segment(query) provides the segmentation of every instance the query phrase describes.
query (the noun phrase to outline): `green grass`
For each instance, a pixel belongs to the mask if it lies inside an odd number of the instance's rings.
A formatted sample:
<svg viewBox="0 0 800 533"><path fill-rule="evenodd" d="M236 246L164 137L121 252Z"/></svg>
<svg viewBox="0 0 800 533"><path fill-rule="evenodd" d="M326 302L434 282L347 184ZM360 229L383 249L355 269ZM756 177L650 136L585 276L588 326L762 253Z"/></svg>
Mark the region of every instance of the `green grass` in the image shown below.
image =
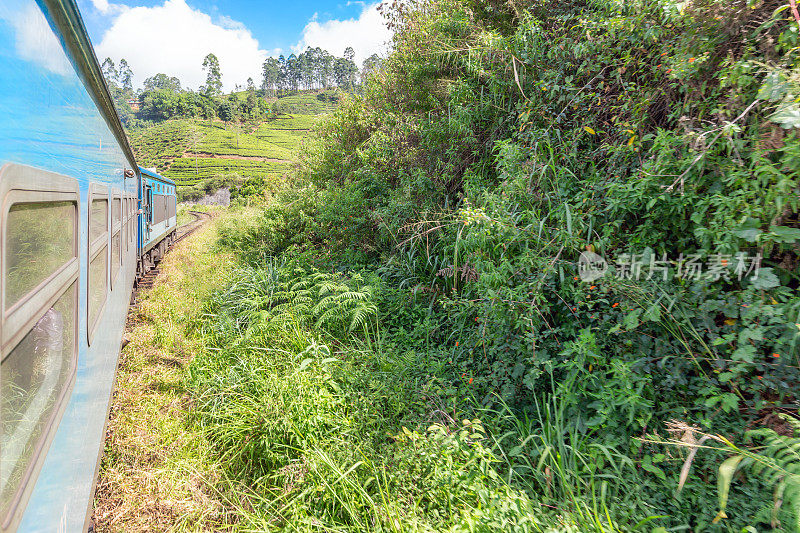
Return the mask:
<svg viewBox="0 0 800 533"><path fill-rule="evenodd" d="M232 265L231 257L215 248L216 230L212 223L176 245L160 264L161 273L155 286L141 296L141 301L131 315L126 337L130 342L122 351L108 427L108 435L95 498L94 520L97 532L182 531L227 531L236 520L218 485L225 475L215 456L212 443L204 438L202 428L192 424L192 404L188 400L186 373L189 362L203 347L189 332L201 309L201 303L224 280Z"/></svg>
<svg viewBox="0 0 800 533"><path fill-rule="evenodd" d="M172 159L182 156L189 144L192 125L192 120L170 120L146 128L134 129L129 132L130 141L136 156L138 164L144 167L154 167L160 171L164 169Z"/></svg>
<svg viewBox="0 0 800 533"><path fill-rule="evenodd" d="M379 278L365 273L331 274L273 258L230 270L226 286L209 299L195 330L207 349L193 360L189 374L198 427L219 452L217 458L225 474L241 525L245 530L340 531L543 531L547 530L592 532L629 530L642 511L624 483L638 476L633 463L612 447L604 449L615 477L596 478L585 450L589 444L555 399L542 400L530 416L520 416L503 407L492 411L482 408L472 395L471 379L452 383L445 358L431 358L423 351L402 349L384 326L387 310ZM232 212L220 228L221 244L243 253L254 243L247 240L248 226L259 219L256 213ZM613 500L621 509L612 521L603 510ZM462 398L456 403L447 400L448 395ZM528 495L540 493L537 502Z"/></svg>

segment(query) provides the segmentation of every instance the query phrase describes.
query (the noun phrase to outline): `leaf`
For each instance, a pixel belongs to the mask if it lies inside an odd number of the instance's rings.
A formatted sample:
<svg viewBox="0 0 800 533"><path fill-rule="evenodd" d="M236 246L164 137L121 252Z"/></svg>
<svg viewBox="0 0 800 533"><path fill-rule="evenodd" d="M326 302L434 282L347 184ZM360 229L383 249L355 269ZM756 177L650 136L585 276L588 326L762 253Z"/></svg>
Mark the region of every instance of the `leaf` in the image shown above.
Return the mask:
<svg viewBox="0 0 800 533"><path fill-rule="evenodd" d="M656 322L660 320L661 316L661 312L660 308L658 304L654 304L646 310L642 318L647 321Z"/></svg>
<svg viewBox="0 0 800 533"><path fill-rule="evenodd" d="M782 106L774 113L770 116L770 120L780 125L784 129L791 129L800 127L800 108L797 104L791 103Z"/></svg>
<svg viewBox="0 0 800 533"><path fill-rule="evenodd" d="M747 217L733 232L736 236L744 239L750 242L756 242L758 237L762 232L759 228L760 224L759 220L749 217Z"/></svg>
<svg viewBox="0 0 800 533"><path fill-rule="evenodd" d="M768 289L778 287L780 282L777 276L774 272L772 268L760 268L757 272L757 278L756 275L749 278L751 284L754 288L761 289Z"/></svg>
<svg viewBox="0 0 800 533"><path fill-rule="evenodd" d="M642 313L642 309L636 309L624 316L623 323L625 329L629 331L637 327L640 323L639 318Z"/></svg>
<svg viewBox="0 0 800 533"><path fill-rule="evenodd" d="M632 146L636 138L636 137L634 134L629 140L627 144L628 147Z"/></svg>
<svg viewBox="0 0 800 533"><path fill-rule="evenodd" d="M745 344L745 345L738 347L733 353L731 357L735 361L743 361L749 363L753 363L755 357L756 349L753 345Z"/></svg>
<svg viewBox="0 0 800 533"><path fill-rule="evenodd" d="M773 239L775 242L784 243L793 243L800 240L800 229L783 226L774 226L770 226L770 232L774 234L777 238Z"/></svg>
<svg viewBox="0 0 800 533"><path fill-rule="evenodd" d="M776 70L766 76L762 85L757 94L757 98L774 102L780 101L786 95L790 88L790 86L783 74Z"/></svg>
<svg viewBox="0 0 800 533"><path fill-rule="evenodd" d="M641 465L643 469L656 475L660 480L666 480L666 475L662 469L652 464L652 458L649 456L645 456L642 461Z"/></svg>
<svg viewBox="0 0 800 533"><path fill-rule="evenodd" d="M587 126L584 126L584 130L590 134L592 135L596 135L596 131L591 128Z"/></svg>
<svg viewBox="0 0 800 533"><path fill-rule="evenodd" d="M716 518L714 519L715 523L722 518L726 518L724 511L727 505L728 498L731 482L738 466L744 457L741 455L736 455L725 460L719 467L718 484L719 505L720 511Z"/></svg>
<svg viewBox="0 0 800 533"><path fill-rule="evenodd" d="M516 65L516 60L517 59L512 56L512 62L513 70L515 81L519 89L523 96L527 99L525 95L524 91L520 83L519 77Z"/></svg>
<svg viewBox="0 0 800 533"><path fill-rule="evenodd" d="M743 230L738 230L734 231L734 235L743 239L749 242L757 242L758 236L762 234L762 231L759 229L745 229Z"/></svg>

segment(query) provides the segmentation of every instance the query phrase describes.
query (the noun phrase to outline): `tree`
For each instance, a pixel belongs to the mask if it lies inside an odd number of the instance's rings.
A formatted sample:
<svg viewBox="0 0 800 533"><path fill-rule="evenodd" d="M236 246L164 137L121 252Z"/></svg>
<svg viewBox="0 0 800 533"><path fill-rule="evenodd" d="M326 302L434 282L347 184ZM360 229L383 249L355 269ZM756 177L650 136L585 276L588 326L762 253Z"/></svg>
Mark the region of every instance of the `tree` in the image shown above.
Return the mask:
<svg viewBox="0 0 800 533"><path fill-rule="evenodd" d="M248 87L246 100L244 106L246 114L251 118L258 118L259 112L260 110L258 104L259 100L256 95L254 84L251 78L248 81Z"/></svg>
<svg viewBox="0 0 800 533"><path fill-rule="evenodd" d="M333 71L334 80L337 86L344 89L351 90L355 85L355 81L358 70L354 62L346 58L337 58L334 60Z"/></svg>
<svg viewBox="0 0 800 533"><path fill-rule="evenodd" d="M158 120L165 120L177 115L180 103L180 97L173 91L166 89L160 89L146 93L142 101L141 113L147 117Z"/></svg>
<svg viewBox="0 0 800 533"><path fill-rule="evenodd" d="M361 78L362 83L364 83L368 77L380 67L382 60L377 54L373 54L365 60L362 65Z"/></svg>
<svg viewBox="0 0 800 533"><path fill-rule="evenodd" d="M165 90L171 91L177 93L181 91L181 83L177 77L169 77L165 74L159 73L154 76L147 78L144 82L144 91Z"/></svg>
<svg viewBox="0 0 800 533"><path fill-rule="evenodd" d="M280 66L278 60L272 57L268 57L264 62L262 66L262 89L265 94L269 91L274 95L277 88L280 72Z"/></svg>
<svg viewBox="0 0 800 533"><path fill-rule="evenodd" d="M286 58L281 54L278 59L279 70L277 86L280 91L286 88L287 81L288 77L286 65Z"/></svg>
<svg viewBox="0 0 800 533"><path fill-rule="evenodd" d="M343 56L346 60L354 63L355 53L352 47L348 46L345 50Z"/></svg>
<svg viewBox="0 0 800 533"><path fill-rule="evenodd" d="M202 117L208 119L210 124L217 113L217 108L216 103L213 98L205 94L201 94L198 101L199 111Z"/></svg>
<svg viewBox="0 0 800 533"><path fill-rule="evenodd" d="M118 82L119 74L114 62L111 58L107 57L103 62L101 67L103 75L106 81L109 86L116 86Z"/></svg>
<svg viewBox="0 0 800 533"><path fill-rule="evenodd" d="M217 109L217 114L222 121L227 122L231 122L235 119L235 114L234 107L229 100L223 100L219 105Z"/></svg>
<svg viewBox="0 0 800 533"><path fill-rule="evenodd" d="M118 79L121 84L123 91L132 93L133 88L132 83L133 74L126 60L124 58L119 61Z"/></svg>
<svg viewBox="0 0 800 533"><path fill-rule="evenodd" d="M218 58L213 53L209 53L204 59L202 66L207 76L205 85L203 88L203 92L208 95L213 96L220 94L222 87L220 66Z"/></svg>

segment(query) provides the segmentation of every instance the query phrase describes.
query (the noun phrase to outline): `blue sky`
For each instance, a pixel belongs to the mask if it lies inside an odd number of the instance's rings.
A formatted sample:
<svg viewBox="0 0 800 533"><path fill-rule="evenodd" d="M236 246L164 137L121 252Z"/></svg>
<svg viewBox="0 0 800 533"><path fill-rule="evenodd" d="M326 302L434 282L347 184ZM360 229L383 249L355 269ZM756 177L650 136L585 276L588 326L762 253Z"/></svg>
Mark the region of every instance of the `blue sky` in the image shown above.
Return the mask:
<svg viewBox="0 0 800 533"><path fill-rule="evenodd" d="M390 35L376 9L378 3L320 0L271 1L255 0L77 0L100 61L109 56L116 62L125 57L133 69L135 85L140 85L145 78L159 72L179 77L185 86L196 88L204 81L201 69L202 58L210 51L220 58L224 86L227 91L253 77L257 85L260 80L260 65L265 57L296 52L308 46L318 46L340 57L346 46L352 46L356 52L356 61L360 62L373 53L385 54Z"/></svg>

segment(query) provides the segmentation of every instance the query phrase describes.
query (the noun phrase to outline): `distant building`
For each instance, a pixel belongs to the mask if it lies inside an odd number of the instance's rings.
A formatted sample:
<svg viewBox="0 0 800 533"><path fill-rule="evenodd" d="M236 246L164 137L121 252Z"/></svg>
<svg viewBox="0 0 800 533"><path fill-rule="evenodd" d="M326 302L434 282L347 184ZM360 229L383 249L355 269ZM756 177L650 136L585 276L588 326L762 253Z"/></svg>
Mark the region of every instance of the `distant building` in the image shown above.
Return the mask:
<svg viewBox="0 0 800 533"><path fill-rule="evenodd" d="M127 102L133 112L137 112L140 111L140 103L138 99L132 98L134 99L129 99Z"/></svg>

